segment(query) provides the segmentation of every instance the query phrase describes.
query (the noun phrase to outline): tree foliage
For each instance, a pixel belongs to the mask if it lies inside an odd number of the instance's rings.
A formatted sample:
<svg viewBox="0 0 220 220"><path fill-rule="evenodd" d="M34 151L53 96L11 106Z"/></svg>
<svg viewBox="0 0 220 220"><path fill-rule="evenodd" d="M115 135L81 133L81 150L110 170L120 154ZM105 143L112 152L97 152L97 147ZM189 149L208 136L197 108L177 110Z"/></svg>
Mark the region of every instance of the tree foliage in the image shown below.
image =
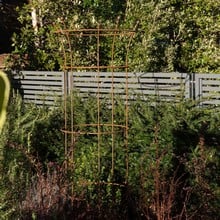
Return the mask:
<svg viewBox="0 0 220 220"><path fill-rule="evenodd" d="M17 14L16 8L19 4L21 6L26 0L1 0L0 3L0 21L1 19L0 26L0 31L1 35L0 42L0 53L9 53L12 49L11 45L12 43L11 38L14 32L18 33L19 31L20 25L18 21L17 20L18 12Z"/></svg>
<svg viewBox="0 0 220 220"><path fill-rule="evenodd" d="M210 0L200 1L189 0L187 1L176 0L168 1L149 1L130 1L128 12L128 22L138 20L139 22L139 27L136 40L134 44L134 50L132 59L136 62L134 66L139 70L150 71L163 71L198 72L219 72L219 34L218 32L220 23L219 10L220 2Z"/></svg>
<svg viewBox="0 0 220 220"><path fill-rule="evenodd" d="M13 62L14 68L19 68L19 66L28 69L59 69L62 62L62 57L55 51L59 49L57 35L53 32L58 29L68 29L91 28L96 28L99 23L102 27L113 26L119 15L121 15L125 7L124 1L122 1L116 6L110 1L74 1L70 0L62 1L43 1L35 0L30 4L20 9L20 16L18 18L22 25L21 35L14 35L13 39L15 48L13 53L17 59ZM37 16L37 25L33 29L33 18L31 15L34 9ZM86 46L79 45L78 51L83 50Z"/></svg>
<svg viewBox="0 0 220 220"><path fill-rule="evenodd" d="M133 29L138 24L136 32L136 36L132 44L130 55L130 64L132 69L138 71L161 71L168 72L172 71L187 72L208 72L219 73L220 51L219 31L220 25L220 2L212 0L186 0L158 1L148 0L144 1L130 0L124 0L119 2L114 0L103 1L97 0L89 0L79 1L68 0L62 1L34 0L29 4L19 9L19 20L22 26L21 33L13 38L14 53L17 58L13 63L15 68L21 67L27 69L59 69L62 57L54 53L55 48L58 48L57 39L52 32L57 28L77 29L82 28L96 28L99 23L104 28L115 27L116 21L119 20L119 27ZM34 9L37 15L37 27L33 29L31 13ZM79 50L83 50L83 45L80 45Z"/></svg>

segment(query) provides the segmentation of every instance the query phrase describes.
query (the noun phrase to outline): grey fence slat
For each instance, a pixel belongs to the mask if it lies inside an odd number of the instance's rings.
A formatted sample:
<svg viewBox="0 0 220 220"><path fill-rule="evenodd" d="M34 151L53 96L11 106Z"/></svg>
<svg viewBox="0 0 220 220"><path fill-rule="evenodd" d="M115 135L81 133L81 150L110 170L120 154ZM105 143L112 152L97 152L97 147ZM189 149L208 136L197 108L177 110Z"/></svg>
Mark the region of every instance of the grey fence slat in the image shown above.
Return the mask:
<svg viewBox="0 0 220 220"><path fill-rule="evenodd" d="M53 75L55 74L51 75L44 75L46 74L42 75L43 74L36 75L38 74L32 75L28 75L24 74L26 75L16 76L15 78L23 80L22 79L40 80L49 80L47 79L52 80L56 80L60 81L59 80L61 81L62 77L61 79L62 75L61 74Z"/></svg>
<svg viewBox="0 0 220 220"><path fill-rule="evenodd" d="M34 90L36 91L30 90L25 90L25 94L39 95L44 96L62 96L62 93L60 92L52 91Z"/></svg>
<svg viewBox="0 0 220 220"><path fill-rule="evenodd" d="M34 100L28 99L24 99L24 102L27 103L34 103L38 105L44 105L51 106L49 107L55 106L55 102L52 100L53 101L45 100L40 100L32 99Z"/></svg>
<svg viewBox="0 0 220 220"><path fill-rule="evenodd" d="M132 76L133 74L132 72L128 72L127 74L124 72L72 72L71 74L74 76L78 77L89 76L94 77L94 76L98 77L96 76L105 77L111 77L112 75L120 77L126 77L124 76L128 75Z"/></svg>
<svg viewBox="0 0 220 220"><path fill-rule="evenodd" d="M38 100L45 101L49 100L54 101L57 99L54 99L54 96L47 95L33 94L24 94L23 98L26 99Z"/></svg>
<svg viewBox="0 0 220 220"><path fill-rule="evenodd" d="M181 92L181 91L177 86L173 87L172 87L168 89L164 87L158 88L160 87L155 87L151 86L147 87L133 84L131 85L130 83L129 87L129 91L132 90L139 90L148 91L163 92L168 91L172 93L173 92ZM98 89L97 86L97 84L85 83L74 83L74 88L90 88L94 88ZM100 84L99 87L99 89L111 89L112 87L112 85L108 84ZM124 88L126 87L121 85L123 84L114 84L113 88Z"/></svg>
<svg viewBox="0 0 220 220"><path fill-rule="evenodd" d="M154 79L148 78L141 78L137 81L140 83L146 83L150 84L148 83L164 84L164 83L167 84L172 84L170 85L174 84L178 84L179 85L180 83L184 83L184 81L180 79L169 79L153 78Z"/></svg>
<svg viewBox="0 0 220 220"><path fill-rule="evenodd" d="M64 73L65 72L57 71L21 71L19 75L22 76L22 75L29 76L58 76L58 75L62 76Z"/></svg>
<svg viewBox="0 0 220 220"><path fill-rule="evenodd" d="M199 100L204 102L209 100L210 103L212 100L216 102L215 100L219 100L220 102L220 94L216 95L217 94L212 94L207 93L203 94L204 95L200 98L201 99Z"/></svg>
<svg viewBox="0 0 220 220"><path fill-rule="evenodd" d="M218 86L204 86L203 88L203 92L207 93L211 92L209 93L213 93L213 92L217 94L218 92L219 94L220 95L219 91L220 93L220 85Z"/></svg>
<svg viewBox="0 0 220 220"><path fill-rule="evenodd" d="M20 83L22 83L21 87L24 89L39 90L60 90L61 92L62 88L62 85L53 86L49 85L50 86L46 85L42 85L41 83L41 85L25 84L22 82Z"/></svg>
<svg viewBox="0 0 220 220"><path fill-rule="evenodd" d="M96 93L96 94L98 93L98 89L94 87L94 88L89 87L91 88L89 88L83 87L78 90L81 92ZM99 92L100 94L105 93L105 94L109 94L111 93L111 89L101 88ZM125 89L118 89L116 90L115 88L114 93L117 94L125 94Z"/></svg>
<svg viewBox="0 0 220 220"><path fill-rule="evenodd" d="M50 86L59 85L57 86L62 85L62 83L54 81L48 81L44 80L46 81L41 81L27 80L21 80L21 83L25 85L31 85L35 86L34 85L38 86L39 85L45 85Z"/></svg>
<svg viewBox="0 0 220 220"><path fill-rule="evenodd" d="M73 78L73 81L76 82L89 82L100 83L98 82L102 83L100 82L107 83L112 83L112 81L115 83L125 83L126 81L126 79L124 78L114 78L113 80L110 78L102 78L86 77L79 77L81 78L76 79L78 78ZM130 78L128 78L128 82L131 83L137 83L138 81L134 79Z"/></svg>
<svg viewBox="0 0 220 220"><path fill-rule="evenodd" d="M32 92L37 91L39 91L37 90L44 92L48 92L46 91L50 92L51 91L58 92L62 93L62 87L60 86L55 87L49 86L51 87L43 86L36 86L38 87L31 85L23 85L20 87L26 91L27 90L34 91Z"/></svg>
<svg viewBox="0 0 220 220"><path fill-rule="evenodd" d="M203 83L206 85L219 85L220 81L220 80L220 79L213 80L214 79L203 79ZM217 82L218 80L219 80L219 82Z"/></svg>
<svg viewBox="0 0 220 220"><path fill-rule="evenodd" d="M150 90L138 89L130 88L129 90L129 94L131 93L136 94L134 93L141 94L157 94L163 96L163 95L166 96L166 95L173 96L182 94L183 93L177 90L171 90L173 91L167 90L159 90L161 91L153 90L154 89ZM97 87L91 87L83 86L81 87L76 87L77 90L81 92L93 92L97 93L98 91ZM104 87L100 88L99 87L99 92L102 93L111 93L112 91L113 90L109 87L110 88ZM114 91L115 94L122 93L124 94L125 92L125 88L117 87L116 88L115 86Z"/></svg>
<svg viewBox="0 0 220 220"><path fill-rule="evenodd" d="M176 79L158 79L158 80L146 78L140 80L133 78L128 78L128 83L133 83L146 84L155 84L155 83L159 85L167 85L167 84L172 86L179 86L180 84L180 80ZM73 78L73 81L76 82L92 82L96 83L100 82L107 83L111 83L112 81L112 79L110 78L96 78L82 77L78 79L77 78ZM114 78L113 82L116 83L125 83L126 81L126 79L124 78Z"/></svg>
<svg viewBox="0 0 220 220"><path fill-rule="evenodd" d="M78 87L97 87L95 88L100 87L107 87L111 88L112 86L117 87L115 86L120 87L125 87L122 85L125 85L125 83L116 83L112 84L111 82L98 82L100 83L91 81L83 82L78 82L74 81L73 84L73 86Z"/></svg>

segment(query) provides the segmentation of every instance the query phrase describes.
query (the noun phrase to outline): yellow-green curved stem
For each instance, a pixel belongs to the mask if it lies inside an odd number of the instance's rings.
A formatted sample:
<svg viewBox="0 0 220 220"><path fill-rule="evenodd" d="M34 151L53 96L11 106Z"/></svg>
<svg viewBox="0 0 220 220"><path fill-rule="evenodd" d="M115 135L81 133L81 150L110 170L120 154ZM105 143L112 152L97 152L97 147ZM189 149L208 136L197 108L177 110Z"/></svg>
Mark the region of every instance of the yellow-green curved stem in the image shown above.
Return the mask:
<svg viewBox="0 0 220 220"><path fill-rule="evenodd" d="M6 110L9 97L10 90L10 86L9 81L5 73L1 71L0 72L0 133L1 131L6 118Z"/></svg>

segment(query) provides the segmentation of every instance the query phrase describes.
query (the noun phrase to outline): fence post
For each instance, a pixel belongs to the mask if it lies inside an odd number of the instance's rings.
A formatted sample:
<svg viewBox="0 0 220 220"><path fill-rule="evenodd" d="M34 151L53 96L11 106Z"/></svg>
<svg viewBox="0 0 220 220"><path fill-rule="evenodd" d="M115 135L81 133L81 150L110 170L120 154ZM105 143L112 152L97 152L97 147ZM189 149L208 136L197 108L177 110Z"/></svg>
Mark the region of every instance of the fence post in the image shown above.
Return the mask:
<svg viewBox="0 0 220 220"><path fill-rule="evenodd" d="M195 73L191 73L189 77L190 82L189 87L190 91L190 95L189 98L193 100L195 100L196 99L195 94L195 89L196 91L195 85L196 87L195 77Z"/></svg>

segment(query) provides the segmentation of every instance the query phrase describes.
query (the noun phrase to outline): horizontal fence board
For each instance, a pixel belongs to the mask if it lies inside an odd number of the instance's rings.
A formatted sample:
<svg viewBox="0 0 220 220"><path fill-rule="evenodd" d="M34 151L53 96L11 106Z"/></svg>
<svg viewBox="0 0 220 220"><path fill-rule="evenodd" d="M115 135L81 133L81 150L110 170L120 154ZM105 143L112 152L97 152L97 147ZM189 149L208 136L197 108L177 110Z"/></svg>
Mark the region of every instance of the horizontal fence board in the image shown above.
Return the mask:
<svg viewBox="0 0 220 220"><path fill-rule="evenodd" d="M82 77L78 78L73 78L73 82L89 82L98 83L96 84L101 83L113 83L111 82L118 83L125 83L126 81L126 78L114 78L113 80L110 78L105 78L107 77L101 78L86 77L84 78L85 77ZM134 79L130 78L127 79L128 81L126 82L130 83L138 83L138 81Z"/></svg>
<svg viewBox="0 0 220 220"><path fill-rule="evenodd" d="M157 89L159 88L149 87L148 89L144 89L144 87L141 87L138 85L134 86L129 86L129 94L132 91L141 91L145 92L148 91L152 91L156 93L164 93L169 92L171 93L176 92L181 93L181 90L177 89L179 88L174 88L166 89L168 88L163 88L159 90ZM74 86L75 88L80 90L83 89L88 89L86 90L94 89L98 91L97 85L95 84L83 83L79 83L81 84L74 84ZM112 86L110 85L102 85L98 88L100 89L100 93L103 89L106 89L110 91L112 90ZM114 90L123 89L124 92L126 88L120 85L114 85Z"/></svg>
<svg viewBox="0 0 220 220"><path fill-rule="evenodd" d="M213 99L211 100L205 100L200 103L203 105L210 105L208 106L213 105L217 105L215 106L220 105L220 100L217 100Z"/></svg>
<svg viewBox="0 0 220 220"><path fill-rule="evenodd" d="M50 91L44 92L46 91L36 90L37 91L29 90L25 90L24 95L27 94L39 95L44 96L62 96L63 94L58 92Z"/></svg>
<svg viewBox="0 0 220 220"><path fill-rule="evenodd" d="M113 75L117 77L117 76L122 77L126 77L124 76L128 75L132 76L134 74L131 72L127 72L129 73L123 72L93 72L87 71L89 72L85 72L81 71L83 72L70 72L68 73L74 76L80 77L87 76L92 76L92 77L96 76L109 77Z"/></svg>
<svg viewBox="0 0 220 220"><path fill-rule="evenodd" d="M204 86L202 89L203 92L208 93L208 92L213 93L213 92L216 93L214 92L219 93L220 91L220 86Z"/></svg>
<svg viewBox="0 0 220 220"><path fill-rule="evenodd" d="M52 86L48 86L50 87L44 85L34 86L35 85L26 84L22 84L21 88L25 90L28 90L29 89L34 91L35 90L51 91L60 91L60 92L62 91L62 87L60 86L55 86L57 87Z"/></svg>
<svg viewBox="0 0 220 220"><path fill-rule="evenodd" d="M138 82L142 84L154 84L161 85L159 84L166 85L180 85L182 83L186 83L182 80L174 79L157 79L141 78L143 79L139 79Z"/></svg>
<svg viewBox="0 0 220 220"><path fill-rule="evenodd" d="M16 77L14 78L22 81L23 80L29 80L36 81L34 80L41 81L52 81L57 82L55 81L60 82L62 82L62 76L55 76L49 77L43 76L39 76L35 75L37 76L31 76L27 77L29 76L20 77Z"/></svg>
<svg viewBox="0 0 220 220"><path fill-rule="evenodd" d="M34 100L28 99L24 99L24 102L27 103L33 103L37 105L45 105L50 107L55 106L56 103L52 100L53 101L46 100L42 101L44 100L38 100L32 99Z"/></svg>
<svg viewBox="0 0 220 220"><path fill-rule="evenodd" d="M91 93L91 92L93 93L97 93L98 95L98 89L96 88L90 88L92 87L88 88L82 87L80 89L78 88L77 87L78 91L79 91ZM109 94L112 92L110 91L112 90L103 88L101 89L100 89L99 93L102 93ZM123 94L125 93L125 89L117 89L116 91L115 89L115 93L119 94Z"/></svg>
<svg viewBox="0 0 220 220"><path fill-rule="evenodd" d="M22 71L17 75L22 76L37 76L35 75L40 76L61 76L65 73L64 72L58 71Z"/></svg>
<svg viewBox="0 0 220 220"><path fill-rule="evenodd" d="M36 84L36 86L40 85L53 86L57 85L58 86L62 86L62 83L54 81L46 81L45 79L45 81L29 80L22 80L19 82L23 85L31 85L35 86Z"/></svg>
<svg viewBox="0 0 220 220"><path fill-rule="evenodd" d="M202 79L202 84L205 85L219 85L220 83L220 78L219 80L215 80L211 79L212 80L208 79Z"/></svg>
<svg viewBox="0 0 220 220"><path fill-rule="evenodd" d="M30 94L26 93L28 94L24 94L23 98L27 99L38 100L49 100L56 101L54 100L58 99L58 97L47 95L43 95L37 94L39 95L34 94Z"/></svg>

